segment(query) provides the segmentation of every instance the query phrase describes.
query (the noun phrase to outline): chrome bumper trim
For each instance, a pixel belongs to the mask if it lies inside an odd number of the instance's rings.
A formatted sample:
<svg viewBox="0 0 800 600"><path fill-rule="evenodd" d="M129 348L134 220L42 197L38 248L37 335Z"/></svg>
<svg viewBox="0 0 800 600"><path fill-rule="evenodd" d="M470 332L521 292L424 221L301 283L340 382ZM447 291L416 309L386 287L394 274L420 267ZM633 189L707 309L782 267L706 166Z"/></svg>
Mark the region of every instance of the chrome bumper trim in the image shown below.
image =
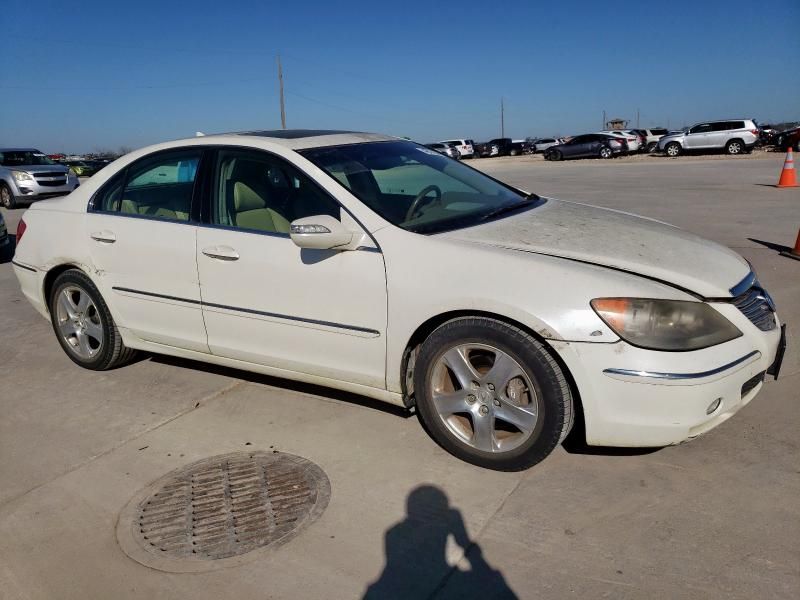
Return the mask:
<svg viewBox="0 0 800 600"><path fill-rule="evenodd" d="M620 376L624 378L665 380L671 381L678 380L695 380L714 376L739 365L753 358L761 358L761 353L755 350L740 358L720 367L708 371L693 373L674 373L660 372L642 371L612 368L603 370L603 373L610 376Z"/></svg>

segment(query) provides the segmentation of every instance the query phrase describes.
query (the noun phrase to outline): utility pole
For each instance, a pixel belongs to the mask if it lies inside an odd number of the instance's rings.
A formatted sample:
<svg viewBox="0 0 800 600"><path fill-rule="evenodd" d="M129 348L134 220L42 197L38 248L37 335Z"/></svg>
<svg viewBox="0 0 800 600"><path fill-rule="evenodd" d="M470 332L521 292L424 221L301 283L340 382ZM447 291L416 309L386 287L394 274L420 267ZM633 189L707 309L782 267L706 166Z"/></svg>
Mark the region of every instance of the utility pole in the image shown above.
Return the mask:
<svg viewBox="0 0 800 600"><path fill-rule="evenodd" d="M502 96L501 98L501 138L505 138L504 131L504 100Z"/></svg>
<svg viewBox="0 0 800 600"><path fill-rule="evenodd" d="M640 127L640 112L638 108L637 109L636 124L636 128L639 129Z"/></svg>
<svg viewBox="0 0 800 600"><path fill-rule="evenodd" d="M601 131L604 131L606 128L606 112L604 109L602 115L602 120Z"/></svg>
<svg viewBox="0 0 800 600"><path fill-rule="evenodd" d="M281 123L282 129L286 129L285 102L284 101L284 91L282 71L282 67L279 53L277 56L278 76L279 83L280 101Z"/></svg>

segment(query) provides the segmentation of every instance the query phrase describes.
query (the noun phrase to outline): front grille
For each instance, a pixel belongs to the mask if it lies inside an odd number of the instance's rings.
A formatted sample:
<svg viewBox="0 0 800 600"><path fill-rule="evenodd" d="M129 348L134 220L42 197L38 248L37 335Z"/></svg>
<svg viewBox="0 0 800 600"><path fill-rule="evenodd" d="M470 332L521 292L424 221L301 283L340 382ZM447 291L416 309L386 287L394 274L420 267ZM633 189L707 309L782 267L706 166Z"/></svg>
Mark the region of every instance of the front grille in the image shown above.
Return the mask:
<svg viewBox="0 0 800 600"><path fill-rule="evenodd" d="M65 178L67 174L62 171L51 171L47 172L37 172L33 174L36 179L45 178L52 178L54 177Z"/></svg>
<svg viewBox="0 0 800 600"><path fill-rule="evenodd" d="M45 187L57 187L66 185L66 179L59 179L61 180L45 181L39 181L37 182L40 186Z"/></svg>
<svg viewBox="0 0 800 600"><path fill-rule="evenodd" d="M742 385L741 392L741 398L743 398L759 385L763 381L765 376L765 372L762 372L747 381Z"/></svg>
<svg viewBox="0 0 800 600"><path fill-rule="evenodd" d="M744 293L734 299L733 304L755 325L762 331L770 331L776 328L776 318L767 293L759 287L754 286Z"/></svg>

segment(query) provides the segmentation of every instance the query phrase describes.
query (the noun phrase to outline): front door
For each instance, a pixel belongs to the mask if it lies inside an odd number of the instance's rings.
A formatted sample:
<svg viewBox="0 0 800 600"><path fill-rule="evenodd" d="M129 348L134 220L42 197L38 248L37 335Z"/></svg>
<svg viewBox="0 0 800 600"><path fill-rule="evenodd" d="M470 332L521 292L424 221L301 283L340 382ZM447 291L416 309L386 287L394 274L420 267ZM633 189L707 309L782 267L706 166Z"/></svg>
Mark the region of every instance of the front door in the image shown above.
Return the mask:
<svg viewBox="0 0 800 600"><path fill-rule="evenodd" d="M85 234L88 238L91 258L97 275L94 279L112 308L117 325L131 330L137 336L147 341L209 353L200 304L200 293L196 257L196 225L190 219L195 177L202 150L195 148L160 153L140 159L107 183L95 197L92 208L87 214Z"/></svg>
<svg viewBox="0 0 800 600"><path fill-rule="evenodd" d="M710 124L698 124L690 129L686 136L685 141L686 148L695 149L707 148L710 144L710 138L712 129Z"/></svg>
<svg viewBox="0 0 800 600"><path fill-rule="evenodd" d="M297 218L326 214L342 220L352 229L359 226L338 204L295 167L275 155L255 150L223 149L215 156L209 227L198 228L197 253L204 316L211 353L230 358L380 388L385 387L386 319L387 306L384 258L376 246L344 252L300 249L289 238L289 223Z"/></svg>

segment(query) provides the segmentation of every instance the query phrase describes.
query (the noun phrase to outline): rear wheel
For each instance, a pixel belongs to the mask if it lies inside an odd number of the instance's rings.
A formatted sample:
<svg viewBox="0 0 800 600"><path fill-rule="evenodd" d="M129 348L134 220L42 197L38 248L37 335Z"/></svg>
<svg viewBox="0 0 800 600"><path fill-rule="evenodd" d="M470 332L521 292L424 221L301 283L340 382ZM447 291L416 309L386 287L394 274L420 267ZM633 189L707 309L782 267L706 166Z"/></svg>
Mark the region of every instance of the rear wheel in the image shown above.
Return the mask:
<svg viewBox="0 0 800 600"><path fill-rule="evenodd" d="M613 154L612 150L607 146L602 146L599 151L599 156L604 159L608 159L612 158Z"/></svg>
<svg viewBox="0 0 800 600"><path fill-rule="evenodd" d="M93 370L108 370L125 364L135 357L136 351L125 347L118 330L107 306L93 282L82 272L76 269L72 269L59 274L53 285L49 303L52 325L57 338L65 352L72 361L85 368Z"/></svg>
<svg viewBox="0 0 800 600"><path fill-rule="evenodd" d="M666 155L672 157L676 157L680 155L682 151L682 148L680 144L676 142L671 142L666 145L665 150Z"/></svg>
<svg viewBox="0 0 800 600"><path fill-rule="evenodd" d="M416 362L414 388L419 415L428 432L444 449L465 461L490 469L511 471L525 469L543 460L568 434L573 422L573 404L570 388L562 371L543 344L521 329L493 319L480 317L464 317L446 323L433 332L423 344Z"/></svg>
<svg viewBox="0 0 800 600"><path fill-rule="evenodd" d="M8 209L16 208L17 204L14 195L6 183L0 183L0 204L4 207Z"/></svg>
<svg viewBox="0 0 800 600"><path fill-rule="evenodd" d="M730 155L737 155L743 153L745 149L744 143L741 140L735 139L730 141L726 144L725 149L726 153Z"/></svg>

